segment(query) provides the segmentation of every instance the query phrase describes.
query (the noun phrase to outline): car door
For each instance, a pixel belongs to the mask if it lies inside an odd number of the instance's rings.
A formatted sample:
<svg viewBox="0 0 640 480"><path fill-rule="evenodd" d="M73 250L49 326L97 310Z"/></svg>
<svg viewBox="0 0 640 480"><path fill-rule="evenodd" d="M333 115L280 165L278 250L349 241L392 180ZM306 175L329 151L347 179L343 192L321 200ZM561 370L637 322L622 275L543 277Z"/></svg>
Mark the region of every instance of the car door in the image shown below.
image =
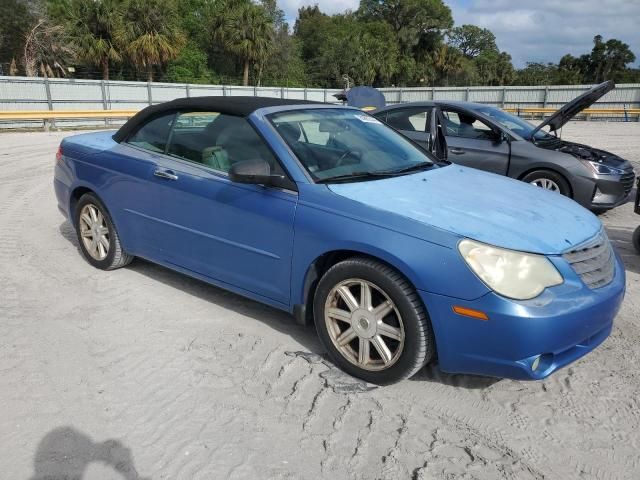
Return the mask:
<svg viewBox="0 0 640 480"><path fill-rule="evenodd" d="M209 112L180 112L176 116L165 152L150 152L155 163L152 174L147 180L146 194L151 197L153 205L144 212L134 212L147 231L141 233L147 242L153 243L147 247L154 258L206 276L220 283L227 284L285 305L289 303L291 254L293 242L293 223L298 196L293 181L281 188L232 183L229 179L228 171L231 165L238 161L260 158L271 164L273 173L285 173L263 140L244 118Z"/></svg>
<svg viewBox="0 0 640 480"><path fill-rule="evenodd" d="M507 173L509 164L510 148L509 144L500 133L485 122L469 112L454 108L446 107L441 107L441 111L448 150L448 160L455 163L503 175Z"/></svg>
<svg viewBox="0 0 640 480"><path fill-rule="evenodd" d="M377 116L390 126L394 128L407 137L424 147L429 149L429 136L430 114L433 107L427 106L419 106L417 107L407 107L395 109L383 113L384 117Z"/></svg>

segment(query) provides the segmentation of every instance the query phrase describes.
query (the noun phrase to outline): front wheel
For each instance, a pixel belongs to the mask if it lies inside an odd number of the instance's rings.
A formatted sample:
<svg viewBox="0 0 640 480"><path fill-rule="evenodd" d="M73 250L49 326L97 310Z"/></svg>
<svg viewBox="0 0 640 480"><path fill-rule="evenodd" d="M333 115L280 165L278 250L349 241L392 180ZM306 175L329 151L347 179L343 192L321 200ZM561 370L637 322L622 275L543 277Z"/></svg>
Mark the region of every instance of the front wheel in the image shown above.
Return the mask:
<svg viewBox="0 0 640 480"><path fill-rule="evenodd" d="M633 245L638 253L640 254L640 226L635 229L635 230L633 234L632 241Z"/></svg>
<svg viewBox="0 0 640 480"><path fill-rule="evenodd" d="M522 180L523 181L552 192L559 193L564 196L571 197L571 189L566 179L560 174L550 170L536 170L526 175Z"/></svg>
<svg viewBox="0 0 640 480"><path fill-rule="evenodd" d="M314 299L315 324L320 338L331 358L340 368L352 375L375 384L390 384L410 377L432 359L435 350L431 325L425 309L415 290L403 276L388 266L372 259L357 257L340 262L330 268L320 280Z"/></svg>

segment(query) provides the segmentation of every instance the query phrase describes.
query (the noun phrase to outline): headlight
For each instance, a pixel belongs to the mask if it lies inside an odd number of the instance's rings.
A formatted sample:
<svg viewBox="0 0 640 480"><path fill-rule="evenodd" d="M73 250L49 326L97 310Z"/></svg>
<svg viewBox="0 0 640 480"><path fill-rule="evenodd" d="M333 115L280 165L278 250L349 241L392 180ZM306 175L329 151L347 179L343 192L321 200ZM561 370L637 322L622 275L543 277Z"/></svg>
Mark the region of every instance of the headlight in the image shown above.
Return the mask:
<svg viewBox="0 0 640 480"><path fill-rule="evenodd" d="M585 164L597 174L602 175L617 175L624 174L624 170L609 166L605 164L593 161L584 161Z"/></svg>
<svg viewBox="0 0 640 480"><path fill-rule="evenodd" d="M469 266L487 286L497 293L506 297L519 300L524 300L536 297L546 288L563 283L563 278L551 262L544 256L504 249L466 239L459 243L458 248L465 261Z"/></svg>

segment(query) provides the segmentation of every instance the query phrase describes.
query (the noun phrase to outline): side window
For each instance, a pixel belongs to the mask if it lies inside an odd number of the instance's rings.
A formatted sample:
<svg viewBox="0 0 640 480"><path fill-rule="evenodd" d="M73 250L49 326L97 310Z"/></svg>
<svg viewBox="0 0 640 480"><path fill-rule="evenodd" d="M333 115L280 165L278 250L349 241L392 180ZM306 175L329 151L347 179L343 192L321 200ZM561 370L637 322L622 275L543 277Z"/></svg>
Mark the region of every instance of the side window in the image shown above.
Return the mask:
<svg viewBox="0 0 640 480"><path fill-rule="evenodd" d="M466 113L453 110L442 110L445 126L446 135L465 138L490 140L493 139L493 130L486 124L472 115Z"/></svg>
<svg viewBox="0 0 640 480"><path fill-rule="evenodd" d="M167 144L175 114L170 113L151 120L145 124L134 134L127 140L127 143L153 152L164 153Z"/></svg>
<svg viewBox="0 0 640 480"><path fill-rule="evenodd" d="M284 174L283 170L268 147L245 118L213 112L183 112L178 114L168 150L168 154L223 172L228 172L234 163L243 161L261 159L269 163L273 174Z"/></svg>
<svg viewBox="0 0 640 480"><path fill-rule="evenodd" d="M428 116L430 109L422 108L405 108L388 112L387 116L386 123L398 130L413 132L428 132L429 128Z"/></svg>

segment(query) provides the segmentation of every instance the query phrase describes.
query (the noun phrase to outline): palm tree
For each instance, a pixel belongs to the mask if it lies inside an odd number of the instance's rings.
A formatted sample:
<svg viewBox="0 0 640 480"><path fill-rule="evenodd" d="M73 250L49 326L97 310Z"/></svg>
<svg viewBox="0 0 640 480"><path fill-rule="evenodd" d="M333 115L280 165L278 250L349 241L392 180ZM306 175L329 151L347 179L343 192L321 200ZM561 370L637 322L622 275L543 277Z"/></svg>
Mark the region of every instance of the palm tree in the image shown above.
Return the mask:
<svg viewBox="0 0 640 480"><path fill-rule="evenodd" d="M172 0L130 0L124 13L122 24L117 29L116 36L120 43L124 45L124 50L132 64L138 68L146 70L148 82L153 81L154 67L161 67L178 56L186 41L185 37L180 27L180 19L177 12L176 3Z"/></svg>
<svg viewBox="0 0 640 480"><path fill-rule="evenodd" d="M449 74L454 74L460 72L462 68L462 56L460 52L444 43L434 50L431 56L431 64L436 73L437 78L441 80L444 78L445 85L448 85Z"/></svg>
<svg viewBox="0 0 640 480"><path fill-rule="evenodd" d="M24 69L27 76L35 76L52 77L65 76L68 63L73 57L75 53L65 34L64 29L61 25L52 25L46 18L38 18L25 35L22 60Z"/></svg>
<svg viewBox="0 0 640 480"><path fill-rule="evenodd" d="M250 3L246 3L237 7L230 12L218 34L227 50L240 58L243 63L243 85L247 86L249 82L249 71L251 64L264 65L271 52L273 44L273 25L265 10L260 6Z"/></svg>
<svg viewBox="0 0 640 480"><path fill-rule="evenodd" d="M123 58L114 40L114 33L123 15L122 0L71 0L68 20L69 34L76 48L77 55L79 59L101 68L103 80L109 80L109 61L118 62Z"/></svg>

